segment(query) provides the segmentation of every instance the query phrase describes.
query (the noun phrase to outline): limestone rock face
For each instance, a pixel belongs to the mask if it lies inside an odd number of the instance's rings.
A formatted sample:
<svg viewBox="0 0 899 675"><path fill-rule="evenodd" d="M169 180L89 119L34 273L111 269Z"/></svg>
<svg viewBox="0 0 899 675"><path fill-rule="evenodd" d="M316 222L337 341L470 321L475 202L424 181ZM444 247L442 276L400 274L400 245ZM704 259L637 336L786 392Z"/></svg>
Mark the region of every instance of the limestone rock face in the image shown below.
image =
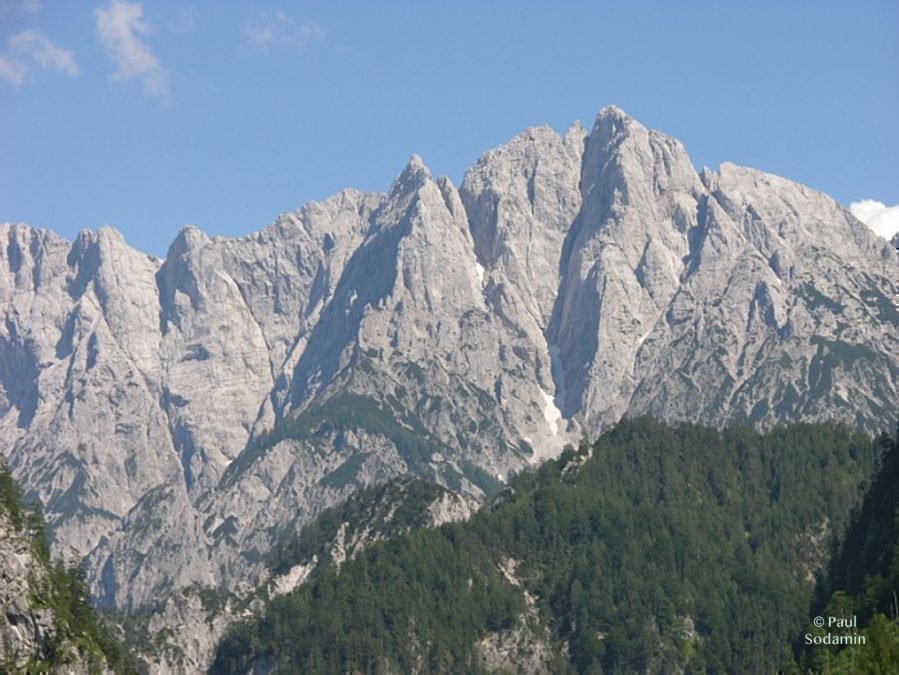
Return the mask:
<svg viewBox="0 0 899 675"><path fill-rule="evenodd" d="M50 563L37 554L32 539L32 533L14 522L9 512L0 505L0 672L47 672L71 675L94 673L112 674L102 654L96 655L85 654L82 646L75 643L48 601L55 591L51 577Z"/></svg>
<svg viewBox="0 0 899 675"><path fill-rule="evenodd" d="M32 609L31 604L34 582L30 577L40 574L39 567L28 541L17 532L6 513L0 513L0 607L3 611L0 615L0 663L23 669L30 660L38 661L48 652L54 633L52 612L47 609Z"/></svg>
<svg viewBox="0 0 899 675"><path fill-rule="evenodd" d="M576 124L563 135L545 127L530 129L482 157L456 187L413 157L385 194L347 191L283 215L267 229L240 239L210 238L193 227L181 232L162 261L135 251L111 228L81 233L73 243L21 224L0 227L0 441L17 479L44 505L59 553L88 557L89 578L99 603L124 612L145 608L176 592L205 587L232 593L265 577L264 561L278 539L362 486L409 474L436 481L473 500L498 489L506 475L628 415L644 414L722 424L734 419L766 427L786 421L832 419L873 431L895 424L899 407L899 254L827 196L776 176L728 164L697 173L681 143L634 120L617 108L605 108L589 133Z"/></svg>
<svg viewBox="0 0 899 675"><path fill-rule="evenodd" d="M682 146L673 139L646 129L614 107L602 110L585 145L581 180L582 206L569 231L560 263L562 278L546 337L556 353L556 372L563 389L561 411L567 416L581 416L589 430L616 420L628 410L635 383L634 372L637 353L678 290L689 249L688 233L696 216L702 185Z"/></svg>

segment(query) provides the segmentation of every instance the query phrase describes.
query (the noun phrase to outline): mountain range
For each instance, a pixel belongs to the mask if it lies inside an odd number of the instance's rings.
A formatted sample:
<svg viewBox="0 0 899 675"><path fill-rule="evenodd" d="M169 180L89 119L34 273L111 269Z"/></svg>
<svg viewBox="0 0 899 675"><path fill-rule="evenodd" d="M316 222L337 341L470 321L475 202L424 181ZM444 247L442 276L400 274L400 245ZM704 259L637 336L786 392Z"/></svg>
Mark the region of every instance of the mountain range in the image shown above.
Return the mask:
<svg viewBox="0 0 899 675"><path fill-rule="evenodd" d="M343 192L284 214L266 229L242 238L209 237L192 226L181 231L162 260L135 250L112 228L81 232L73 242L23 224L0 225L0 438L9 466L29 500L42 504L56 554L86 561L87 581L98 606L123 615L149 615L148 628L178 648L158 667L190 672L206 664L225 622L210 621L199 597L205 589L240 597L269 579L265 562L277 544L358 489L408 474L442 485L460 496L440 518L461 518L486 496L499 492L510 474L559 454L565 445L596 436L622 418L643 415L722 426L735 420L765 429L788 422L833 420L872 433L892 426L899 415L899 254L829 196L780 177L727 163L697 172L681 143L608 106L600 111L590 133L575 123L563 136L548 127L531 128L482 156L456 187L413 156L386 193Z"/></svg>

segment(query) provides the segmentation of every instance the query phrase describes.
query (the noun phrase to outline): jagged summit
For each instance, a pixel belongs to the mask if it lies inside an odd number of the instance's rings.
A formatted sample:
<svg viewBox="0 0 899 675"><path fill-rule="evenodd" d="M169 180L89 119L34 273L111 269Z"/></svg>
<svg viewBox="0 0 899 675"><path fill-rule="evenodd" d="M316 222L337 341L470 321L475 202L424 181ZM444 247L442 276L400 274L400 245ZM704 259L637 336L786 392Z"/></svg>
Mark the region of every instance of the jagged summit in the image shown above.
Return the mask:
<svg viewBox="0 0 899 675"><path fill-rule="evenodd" d="M80 230L75 240L83 240L86 242L109 241L123 242L124 238L120 231L110 225L104 225L94 230L84 228Z"/></svg>
<svg viewBox="0 0 899 675"><path fill-rule="evenodd" d="M576 123L562 135L547 127L532 127L479 158L457 186L432 174L414 155L385 194L347 190L282 215L270 226L244 238L208 237L194 227L181 230L163 262L133 250L112 230L80 235L74 243L22 225L0 225L0 440L16 476L43 504L58 546L88 555L88 576L100 604L134 610L196 584L232 591L265 575L264 561L276 538L362 486L409 474L434 480L474 500L499 489L505 476L627 416L645 414L721 425L736 420L764 427L797 420L836 420L871 431L894 425L899 403L899 317L892 302L899 287L899 255L826 195L772 175L729 165L697 173L681 143L608 106L588 133ZM213 638L206 633L190 646L189 663L200 670ZM195 615L168 616L168 622L207 627L199 599Z"/></svg>
<svg viewBox="0 0 899 675"><path fill-rule="evenodd" d="M619 142L624 138L634 133L647 132L647 128L616 106L611 105L603 108L599 111L595 119L590 135L594 142L599 142L605 145L616 140Z"/></svg>
<svg viewBox="0 0 899 675"><path fill-rule="evenodd" d="M402 171L396 179L390 189L390 195L413 192L432 179L431 173L419 155L413 154Z"/></svg>
<svg viewBox="0 0 899 675"><path fill-rule="evenodd" d="M584 135L586 134L586 130L582 124L581 120L577 119L570 124L566 132L566 135L571 134L577 134Z"/></svg>
<svg viewBox="0 0 899 675"><path fill-rule="evenodd" d="M430 172L421 157L417 154L412 154L407 163L404 173L408 172L412 174L424 174L430 177Z"/></svg>
<svg viewBox="0 0 899 675"><path fill-rule="evenodd" d="M210 241L210 237L200 229L193 225L185 225L180 231L169 247L166 257L168 259L179 256L185 255L187 252L206 244Z"/></svg>
<svg viewBox="0 0 899 675"><path fill-rule="evenodd" d="M640 124L635 119L618 106L612 104L602 107L597 113L594 126L602 124L619 124L619 125Z"/></svg>

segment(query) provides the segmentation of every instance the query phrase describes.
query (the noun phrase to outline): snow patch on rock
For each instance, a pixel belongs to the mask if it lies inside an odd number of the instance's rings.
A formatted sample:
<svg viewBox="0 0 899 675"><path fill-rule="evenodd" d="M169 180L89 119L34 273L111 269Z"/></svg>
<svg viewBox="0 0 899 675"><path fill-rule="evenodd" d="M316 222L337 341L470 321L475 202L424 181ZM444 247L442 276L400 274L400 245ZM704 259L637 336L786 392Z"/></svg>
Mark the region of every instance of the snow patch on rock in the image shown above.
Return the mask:
<svg viewBox="0 0 899 675"><path fill-rule="evenodd" d="M553 397L540 388L540 390L545 402L545 406L543 410L544 417L550 430L551 435L556 436L559 432L559 425L562 420L562 413L555 404Z"/></svg>

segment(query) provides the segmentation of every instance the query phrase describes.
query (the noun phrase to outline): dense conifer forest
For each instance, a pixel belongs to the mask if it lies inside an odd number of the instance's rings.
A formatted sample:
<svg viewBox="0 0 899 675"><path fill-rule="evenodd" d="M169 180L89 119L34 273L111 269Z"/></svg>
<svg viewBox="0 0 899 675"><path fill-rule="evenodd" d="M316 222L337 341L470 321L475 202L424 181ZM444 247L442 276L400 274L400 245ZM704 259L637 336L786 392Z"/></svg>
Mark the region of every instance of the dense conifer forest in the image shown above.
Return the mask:
<svg viewBox="0 0 899 675"><path fill-rule="evenodd" d="M247 672L255 663L286 673L349 672L485 672L493 669L484 656L486 644L506 644L506 667L513 671L524 657L513 645L544 642L544 666L556 672L774 672L816 660L792 645L807 624L816 581L826 575L817 594L825 604L839 588L871 620L869 630L884 630L876 617L889 615L898 566L896 554L896 441L885 435L876 439L835 426L800 424L761 434L745 427L716 430L690 424L669 425L646 418L623 421L593 445L567 450L557 459L519 475L470 521L408 532L374 545L340 567L322 566L294 593L274 599L261 615L233 626L220 645L211 671L218 673ZM289 568L291 547L281 547L277 563L281 570ZM852 525L842 549L837 547L851 519ZM861 505L862 490L870 480L869 498Z"/></svg>
<svg viewBox="0 0 899 675"><path fill-rule="evenodd" d="M892 439L882 438L881 443L886 450L879 461L877 471L861 506L853 512L849 527L831 562L828 572L819 585L809 621L797 639L798 660L802 672L847 673L899 673L899 428ZM845 645L816 644L815 639L829 634L864 637L864 643ZM814 625L814 618L820 616L828 623L831 618L854 620L858 627L846 630L834 630L827 626L819 628Z"/></svg>

